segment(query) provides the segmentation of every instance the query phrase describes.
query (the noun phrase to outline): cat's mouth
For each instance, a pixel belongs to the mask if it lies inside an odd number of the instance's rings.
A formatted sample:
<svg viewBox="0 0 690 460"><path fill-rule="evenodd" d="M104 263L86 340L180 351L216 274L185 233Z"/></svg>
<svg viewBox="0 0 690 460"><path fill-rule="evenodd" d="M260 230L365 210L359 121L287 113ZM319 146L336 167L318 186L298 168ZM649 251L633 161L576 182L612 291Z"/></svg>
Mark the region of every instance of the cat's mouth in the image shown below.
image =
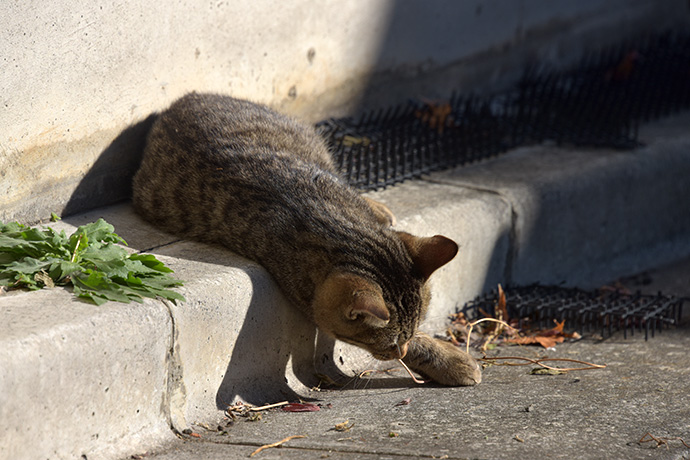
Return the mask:
<svg viewBox="0 0 690 460"><path fill-rule="evenodd" d="M401 359L407 354L409 341L404 343L405 344L400 345L396 343L384 350L375 349L368 344L360 343L344 337L336 336L338 339L356 346L363 348L371 353L374 358L380 360L385 361Z"/></svg>
<svg viewBox="0 0 690 460"><path fill-rule="evenodd" d="M408 347L408 343L404 343L403 345L396 344L391 348L387 350L377 352L371 351L373 356L377 359L386 361L400 359L404 358L407 353Z"/></svg>

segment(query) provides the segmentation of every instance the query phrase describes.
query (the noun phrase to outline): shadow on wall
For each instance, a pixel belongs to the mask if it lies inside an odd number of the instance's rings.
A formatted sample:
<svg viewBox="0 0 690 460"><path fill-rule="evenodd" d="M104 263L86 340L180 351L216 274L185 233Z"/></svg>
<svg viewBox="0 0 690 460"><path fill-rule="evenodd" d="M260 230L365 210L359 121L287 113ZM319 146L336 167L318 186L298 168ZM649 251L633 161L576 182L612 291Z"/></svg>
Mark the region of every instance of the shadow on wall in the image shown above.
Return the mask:
<svg viewBox="0 0 690 460"><path fill-rule="evenodd" d="M158 115L153 113L145 119L128 127L120 133L100 155L98 159L79 183L62 212L63 216L70 216L100 206L111 204L131 198L131 184L133 176L140 164L147 134Z"/></svg>
<svg viewBox="0 0 690 460"><path fill-rule="evenodd" d="M300 386L295 382L288 382L293 375L301 383L309 387L317 384L312 366L315 351L316 329L303 315L281 298L274 283L266 276L264 270L248 270L253 290L252 298L233 348L223 379L216 393L216 408L223 410L238 400L257 405L261 405L271 401L288 400L293 401L301 398L294 390Z"/></svg>

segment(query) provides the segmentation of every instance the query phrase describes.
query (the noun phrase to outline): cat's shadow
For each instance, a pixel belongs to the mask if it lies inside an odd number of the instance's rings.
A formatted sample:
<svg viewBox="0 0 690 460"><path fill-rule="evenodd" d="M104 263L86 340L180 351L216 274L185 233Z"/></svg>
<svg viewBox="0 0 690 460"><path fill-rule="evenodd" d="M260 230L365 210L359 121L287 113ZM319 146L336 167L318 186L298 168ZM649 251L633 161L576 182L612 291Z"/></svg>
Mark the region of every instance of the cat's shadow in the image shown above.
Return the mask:
<svg viewBox="0 0 690 460"><path fill-rule="evenodd" d="M225 350L232 350L215 396L216 407L222 410L238 401L258 405L285 400L293 401L309 399L309 389L319 383L318 373L327 373L341 379L337 368L333 365L334 340L319 333L315 325L300 311L285 299L275 282L261 266L221 247L188 241L181 241L173 245L157 249L154 253L164 255L169 251L171 255L205 264L191 270L205 269L218 270L218 266L226 267L232 275L223 277L229 281L228 285L205 295L214 295L214 305L190 306L188 302L177 311L181 316L204 314L223 324L208 324L212 329L207 333L217 335L211 339L220 347L212 352L219 361ZM192 324L200 324L193 317ZM195 346L203 347L202 343L196 342ZM190 312L190 307L201 311ZM188 335L187 340L197 340ZM198 337L202 342L207 337Z"/></svg>
<svg viewBox="0 0 690 460"><path fill-rule="evenodd" d="M319 386L319 373L326 373L336 379L344 378L336 366L332 366L335 341L323 334L299 311L285 300L273 281L261 267L249 263L251 268L242 267L251 279L253 294L245 317L236 340L222 381L216 393L216 405L218 409L224 409L237 400L259 405L285 400L291 401L317 399L308 389Z"/></svg>
<svg viewBox="0 0 690 460"><path fill-rule="evenodd" d="M216 394L216 407L222 411L238 399L251 404L260 405L284 400L291 401L311 401L323 399L326 394L314 390L323 388L339 391L358 389L402 389L415 385L410 378L396 375L383 378L361 378L343 373L336 363L340 356L338 341L321 332L296 308L283 299L277 288L258 265L255 270L248 270L254 289L254 294L236 341L222 381ZM337 382L329 386L328 382Z"/></svg>
<svg viewBox="0 0 690 460"><path fill-rule="evenodd" d="M371 389L387 389L404 388L415 385L409 378L396 374L380 378L362 378L344 373L339 366L343 366L341 344L319 330L306 316L286 300L273 280L261 266L234 254L222 247L182 240L154 228L138 216L129 202L65 218L65 222L77 226L93 221L102 216L108 220L133 249L214 266L222 266L232 270L238 270L250 280L251 297L243 318L233 315L233 302L237 302L237 296L228 295L227 299L217 299L216 306L182 303L174 308L175 321L181 324L182 318L192 324L196 321L193 315L212 316L223 322L213 331L206 331L198 337L187 336L185 340L193 340L191 347L201 347L201 342L209 339L207 334L228 335L228 339L211 337L222 348L214 351L220 357L223 348L232 349L221 382L216 391L215 400L217 408L223 410L238 400L257 405L284 400L300 400L319 399L321 394L308 390L312 388ZM199 273L189 273L187 277L182 269L174 274L178 277L193 279ZM219 306L227 305L228 311L209 312ZM338 382L335 386L324 385L323 375L329 381ZM234 344L229 338L239 326ZM181 356L190 356L186 351L177 349ZM185 270L198 270L192 265ZM226 291L231 292L234 287L228 286ZM376 361L371 357L371 365Z"/></svg>

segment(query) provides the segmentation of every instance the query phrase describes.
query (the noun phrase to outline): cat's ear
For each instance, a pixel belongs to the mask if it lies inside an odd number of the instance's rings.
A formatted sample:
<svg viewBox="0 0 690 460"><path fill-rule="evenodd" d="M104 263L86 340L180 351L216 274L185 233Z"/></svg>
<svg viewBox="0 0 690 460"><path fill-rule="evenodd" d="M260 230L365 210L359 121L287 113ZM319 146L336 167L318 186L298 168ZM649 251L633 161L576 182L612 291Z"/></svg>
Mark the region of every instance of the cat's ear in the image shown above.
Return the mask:
<svg viewBox="0 0 690 460"><path fill-rule="evenodd" d="M316 289L313 304L312 303L315 322L321 327L331 332L338 331L343 334L342 325L347 328L356 327L360 319L367 325L374 327L385 327L390 319L390 314L386 306L379 286L366 279L354 274L345 272L333 272Z"/></svg>
<svg viewBox="0 0 690 460"><path fill-rule="evenodd" d="M368 291L356 291L352 293L352 301L348 306L346 312L347 319L355 320L359 318L363 319L365 323L373 327L385 327L388 323L390 319L390 315L383 298L379 292L366 290Z"/></svg>
<svg viewBox="0 0 690 460"><path fill-rule="evenodd" d="M407 248L417 270L424 279L428 279L434 271L447 263L454 258L458 251L458 245L452 240L439 234L431 237L417 237L405 232L396 232Z"/></svg>

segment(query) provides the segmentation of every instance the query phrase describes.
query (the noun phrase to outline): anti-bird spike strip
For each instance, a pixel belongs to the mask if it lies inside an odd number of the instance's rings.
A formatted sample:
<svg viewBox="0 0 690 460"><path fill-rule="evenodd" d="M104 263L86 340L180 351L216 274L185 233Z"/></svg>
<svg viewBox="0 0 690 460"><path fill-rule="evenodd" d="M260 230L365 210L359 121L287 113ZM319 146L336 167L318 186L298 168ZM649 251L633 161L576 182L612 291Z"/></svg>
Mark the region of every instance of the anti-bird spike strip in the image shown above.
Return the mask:
<svg viewBox="0 0 690 460"><path fill-rule="evenodd" d="M653 338L656 331L679 323L682 315L682 309L685 299L665 296L660 293L656 295L643 295L639 293L625 293L615 290L584 291L580 289L550 286L533 285L505 288L507 311L511 319L518 319L520 330L526 321L533 327L544 328L553 326L553 320L565 321L566 328L573 328L581 332L588 332L595 328L600 328L602 336L610 335L615 331L622 330L626 339L629 331L632 336L637 331L644 331L646 341L650 333ZM494 316L499 293L495 290L469 302L459 309L470 320L477 319L482 311Z"/></svg>
<svg viewBox="0 0 690 460"><path fill-rule="evenodd" d="M510 90L487 96L453 94L447 101L412 101L396 106L364 113L357 121L353 118L328 119L316 126L331 144L338 166L352 186L369 190L378 189L435 171L466 164L498 155L512 148L549 141L556 144L631 149L638 145L638 125L690 107L690 34L666 32L587 54L576 67L566 70L555 70L539 64L528 67L519 82Z"/></svg>

